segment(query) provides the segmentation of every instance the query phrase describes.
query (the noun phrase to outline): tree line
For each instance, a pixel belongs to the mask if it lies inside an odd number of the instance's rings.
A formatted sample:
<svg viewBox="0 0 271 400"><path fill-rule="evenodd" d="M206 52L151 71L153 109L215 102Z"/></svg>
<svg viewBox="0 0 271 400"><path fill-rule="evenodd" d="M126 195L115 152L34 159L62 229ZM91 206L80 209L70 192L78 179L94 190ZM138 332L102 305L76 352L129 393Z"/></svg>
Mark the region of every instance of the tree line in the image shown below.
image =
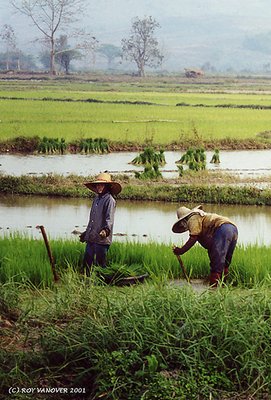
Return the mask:
<svg viewBox="0 0 271 400"><path fill-rule="evenodd" d="M12 0L11 3L20 15L26 16L41 35L40 40L44 46L44 50L40 54L40 61L50 74L55 75L58 67L69 73L72 61L80 59L86 56L90 56L94 64L96 55L99 54L107 60L108 67L111 68L115 60L132 62L136 67L138 76L145 76L145 67L155 68L161 65L164 57L155 34L160 25L152 16L142 18L136 17L131 22L130 34L121 40L120 46L99 42L98 38L81 29L76 28L86 8L86 0ZM16 35L12 26L5 24L0 29L0 46L3 50L0 54L0 70L10 70L35 69L35 64L33 56L26 55L18 48Z"/></svg>

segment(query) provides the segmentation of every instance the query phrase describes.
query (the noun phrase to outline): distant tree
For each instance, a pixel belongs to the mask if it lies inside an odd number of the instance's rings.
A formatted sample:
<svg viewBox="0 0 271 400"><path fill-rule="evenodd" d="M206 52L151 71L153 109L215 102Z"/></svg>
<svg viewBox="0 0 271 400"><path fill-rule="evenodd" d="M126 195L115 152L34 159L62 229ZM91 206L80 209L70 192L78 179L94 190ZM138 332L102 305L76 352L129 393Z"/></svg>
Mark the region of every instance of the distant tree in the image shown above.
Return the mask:
<svg viewBox="0 0 271 400"><path fill-rule="evenodd" d="M46 50L42 51L39 55L39 60L43 66L46 71L49 71L50 69L50 51Z"/></svg>
<svg viewBox="0 0 271 400"><path fill-rule="evenodd" d="M56 35L59 30L63 29L67 30L69 26L77 21L79 16L83 11L86 0L12 0L11 3L19 12L30 18L34 26L44 35L45 39L49 41L50 45L50 71L52 74L56 74L55 67L55 57Z"/></svg>
<svg viewBox="0 0 271 400"><path fill-rule="evenodd" d="M70 69L70 64L72 60L76 59L80 59L82 56L79 50L73 49L72 50L68 44L68 39L67 35L61 35L59 39L56 40L56 62L64 69L66 74L68 74Z"/></svg>
<svg viewBox="0 0 271 400"><path fill-rule="evenodd" d="M108 64L108 68L112 68L112 65L115 59L118 58L122 57L122 49L112 44L101 44L99 48L98 46L97 52L107 59Z"/></svg>
<svg viewBox="0 0 271 400"><path fill-rule="evenodd" d="M154 33L155 29L160 27L159 23L154 19L150 16L143 19L136 18L132 24L130 37L126 39L122 39L122 48L124 56L126 59L136 63L138 71L138 75L144 77L145 75L145 66L153 67L157 67L162 64L163 56L158 47L158 40L154 37Z"/></svg>
<svg viewBox="0 0 271 400"><path fill-rule="evenodd" d="M8 70L12 67L10 67L11 63L11 54L15 55L14 54L16 50L16 37L13 28L9 25L5 24L2 29L0 33L0 37L3 43L4 43L5 49L6 61L5 59L6 66L6 70Z"/></svg>
<svg viewBox="0 0 271 400"><path fill-rule="evenodd" d="M16 52L10 52L9 55L9 69L16 70L36 70L36 65L34 59L32 55L28 55L18 50L14 51ZM6 53L0 53L0 70L6 70Z"/></svg>

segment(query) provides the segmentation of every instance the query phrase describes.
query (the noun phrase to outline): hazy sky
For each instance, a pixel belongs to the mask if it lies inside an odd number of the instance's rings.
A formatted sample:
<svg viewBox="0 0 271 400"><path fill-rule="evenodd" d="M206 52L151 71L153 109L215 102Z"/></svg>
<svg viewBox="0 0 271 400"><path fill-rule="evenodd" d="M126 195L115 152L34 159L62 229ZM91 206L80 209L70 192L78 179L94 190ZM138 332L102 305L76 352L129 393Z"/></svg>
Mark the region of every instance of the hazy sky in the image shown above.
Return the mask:
<svg viewBox="0 0 271 400"><path fill-rule="evenodd" d="M242 49L242 42L248 37L261 33L265 34L271 31L271 0L131 0L86 0L87 8L80 25L84 27L102 43L112 43L120 46L121 39L129 35L132 19L137 16L141 19L145 16L152 16L160 23L161 27L156 34L163 47L172 55L175 51L185 52L185 62L192 64L196 56L196 52L200 49L201 53L206 49L205 62L208 58L224 62L230 51L237 55ZM31 22L21 15L14 13L9 0L0 0L0 28L5 23L9 24L15 28L15 32L21 45L31 47L30 39L40 36L39 32L31 26ZM258 62L268 62L267 58ZM191 54L191 63L189 58Z"/></svg>

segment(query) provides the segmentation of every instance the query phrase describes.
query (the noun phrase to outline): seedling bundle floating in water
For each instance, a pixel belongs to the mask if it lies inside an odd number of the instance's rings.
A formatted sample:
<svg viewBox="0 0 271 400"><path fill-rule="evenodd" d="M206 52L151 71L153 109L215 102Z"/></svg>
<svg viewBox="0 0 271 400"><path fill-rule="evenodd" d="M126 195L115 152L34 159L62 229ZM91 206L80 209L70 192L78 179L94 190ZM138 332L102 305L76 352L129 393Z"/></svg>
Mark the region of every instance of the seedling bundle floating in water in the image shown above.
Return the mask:
<svg viewBox="0 0 271 400"><path fill-rule="evenodd" d="M183 155L180 160L176 161L176 164L183 164L187 165L190 170L194 170L198 171L201 170L205 170L206 166L206 159L205 150L202 148L195 148L197 149L189 148Z"/></svg>
<svg viewBox="0 0 271 400"><path fill-rule="evenodd" d="M159 150L157 153L152 147L148 147L141 153L131 161L131 164L138 165L146 165L148 164L152 166L156 164L160 166L162 166L166 164L164 152L164 150Z"/></svg>
<svg viewBox="0 0 271 400"><path fill-rule="evenodd" d="M131 164L138 165L144 165L144 172L140 173L141 172L135 172L135 177L139 179L153 179L158 178L162 176L161 172L159 170L159 166L163 165L166 163L164 154L164 150L159 150L159 152L155 152L155 151L152 147L148 147L141 153L136 157L132 160Z"/></svg>

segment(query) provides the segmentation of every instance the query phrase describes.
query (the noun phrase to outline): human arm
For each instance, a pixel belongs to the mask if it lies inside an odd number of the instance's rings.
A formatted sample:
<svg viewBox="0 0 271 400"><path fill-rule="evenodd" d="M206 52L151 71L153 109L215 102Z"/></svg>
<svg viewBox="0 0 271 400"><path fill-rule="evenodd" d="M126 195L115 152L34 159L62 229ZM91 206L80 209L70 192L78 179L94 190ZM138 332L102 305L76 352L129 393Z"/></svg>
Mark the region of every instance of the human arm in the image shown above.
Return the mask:
<svg viewBox="0 0 271 400"><path fill-rule="evenodd" d="M189 239L187 241L181 248L176 246L173 249L173 253L176 255L181 255L185 253L197 242L198 238L198 236L194 235L190 235Z"/></svg>

